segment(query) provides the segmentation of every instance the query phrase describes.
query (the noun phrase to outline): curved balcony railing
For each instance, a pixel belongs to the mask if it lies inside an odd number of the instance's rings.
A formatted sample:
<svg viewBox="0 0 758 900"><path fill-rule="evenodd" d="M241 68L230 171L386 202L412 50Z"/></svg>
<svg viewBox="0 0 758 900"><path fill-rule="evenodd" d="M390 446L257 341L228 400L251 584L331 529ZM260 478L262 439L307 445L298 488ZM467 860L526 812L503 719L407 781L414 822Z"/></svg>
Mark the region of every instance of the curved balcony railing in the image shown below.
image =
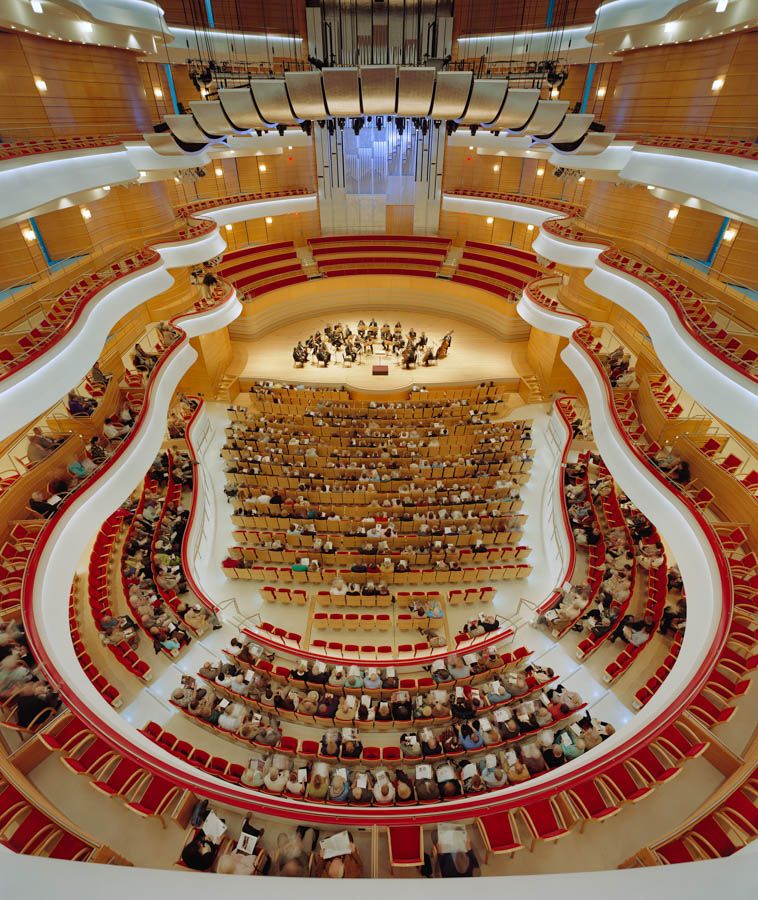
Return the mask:
<svg viewBox="0 0 758 900"><path fill-rule="evenodd" d="M672 707L684 712L690 703L696 700L717 662L729 636L734 597L729 564L719 537L710 520L691 497L676 487L650 460L631 438L619 416L614 399L613 389L597 353L597 342L592 333L590 321L583 316L568 311L549 296L546 303L538 280L527 286L520 303L520 311L537 327L559 333L568 338L569 348L582 355L601 386L603 422L603 429L611 429L625 456L634 461L637 475L651 480L659 493L669 498L674 498L681 512L685 512L689 530L702 547L708 547L716 568L715 594L712 598L713 608L707 612L717 615L712 640L704 649L695 675L683 686ZM695 551L691 550L677 555L684 562L685 588L687 584L686 562L691 562ZM698 586L690 584L688 599L693 607ZM533 315L529 309L545 311L546 315ZM598 422L595 420L593 430L598 434ZM629 494L631 485L623 484L624 488Z"/></svg>
<svg viewBox="0 0 758 900"><path fill-rule="evenodd" d="M35 606L43 595L47 544L56 540L58 530L55 520L46 527L44 536L35 546L24 589L24 616L30 641L46 673L60 688L64 700L84 723L123 755L150 771L211 799L240 808L284 818L351 825L382 824L418 824L460 819L500 810L514 810L525 804L546 799L596 778L614 764L631 758L674 720L681 711L677 707L660 714L640 731L621 741L610 740L589 757L565 765L562 771L545 774L537 782L430 805L361 809L329 806L277 796L273 797L229 783L183 763L133 729L114 713L88 697L67 682L65 671L52 660L38 627ZM153 404L151 384L148 389L142 415ZM105 466L94 476L98 482L109 476ZM159 361L158 367L165 365L173 349ZM133 430L136 438L142 423L141 418ZM51 604L51 593L46 593L44 603ZM80 543L86 542L87 535L81 535ZM570 429L566 428L566 437L570 438Z"/></svg>
<svg viewBox="0 0 758 900"><path fill-rule="evenodd" d="M664 272L639 258L621 251L612 242L583 227L580 207L539 197L460 190L452 193L456 196L507 204L516 203L541 211L553 208L559 215L545 219L532 247L537 253L558 263L592 269L587 281L588 287L622 305L647 328L663 362L670 367L671 374L708 408L718 408L719 415L740 431L753 437L758 433L755 424L758 419L758 393L754 390L758 380L758 351L718 321L708 309L712 299L701 297L678 277ZM620 273L636 289L643 290L665 315L659 317L630 298L625 302L624 297L604 281L604 272ZM692 362L709 366L710 377L705 373L700 377L693 376ZM717 394L717 389L729 391L730 401L727 407ZM701 350L699 362L691 356ZM558 207L571 207L568 211Z"/></svg>

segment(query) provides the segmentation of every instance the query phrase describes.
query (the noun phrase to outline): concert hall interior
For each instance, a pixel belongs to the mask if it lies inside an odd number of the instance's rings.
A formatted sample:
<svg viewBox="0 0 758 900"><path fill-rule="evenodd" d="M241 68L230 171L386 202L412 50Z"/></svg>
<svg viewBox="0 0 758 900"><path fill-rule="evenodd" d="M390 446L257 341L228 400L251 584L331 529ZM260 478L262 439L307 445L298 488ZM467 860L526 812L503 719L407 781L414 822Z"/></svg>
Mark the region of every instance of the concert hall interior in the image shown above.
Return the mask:
<svg viewBox="0 0 758 900"><path fill-rule="evenodd" d="M549 896L755 897L758 875L758 329L758 0L6 0L0 3L0 701L0 895L14 898L231 897L258 885L271 898L290 896L286 877L320 900L323 879L343 880L327 896L383 897L397 880L420 896L452 897L448 878L477 877L487 890Z"/></svg>

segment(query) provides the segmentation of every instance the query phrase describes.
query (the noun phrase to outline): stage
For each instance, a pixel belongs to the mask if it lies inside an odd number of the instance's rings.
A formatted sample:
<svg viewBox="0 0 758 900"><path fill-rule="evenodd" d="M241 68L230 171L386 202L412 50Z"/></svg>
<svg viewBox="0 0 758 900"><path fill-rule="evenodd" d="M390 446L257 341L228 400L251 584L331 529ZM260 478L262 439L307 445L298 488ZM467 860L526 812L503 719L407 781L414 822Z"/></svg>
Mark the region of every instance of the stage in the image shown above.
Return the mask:
<svg viewBox="0 0 758 900"><path fill-rule="evenodd" d="M364 355L361 361L345 367L333 357L327 368L309 361L301 368L295 366L292 356L293 347L317 331L323 332L325 325L340 321L357 333L357 322L361 319L367 323L375 317L380 329L385 320L372 310L365 310L343 318L321 316L305 318L272 331L257 341L233 341L232 346L234 354L230 371L241 378L293 382L328 384L345 384L356 388L382 391L406 388L414 384L452 384L476 381L512 379L530 371L526 361L526 341L514 342L503 341L483 329L451 317L438 317L427 313L410 311L408 316L398 315L395 309L387 320L391 329L400 320L405 336L411 328L419 335L424 332L436 350L446 333L452 332L452 343L446 358L428 367L421 365L407 370L402 368L400 358L391 353ZM388 367L388 375L372 375L372 368L376 365ZM377 340L374 347L379 348L382 341Z"/></svg>

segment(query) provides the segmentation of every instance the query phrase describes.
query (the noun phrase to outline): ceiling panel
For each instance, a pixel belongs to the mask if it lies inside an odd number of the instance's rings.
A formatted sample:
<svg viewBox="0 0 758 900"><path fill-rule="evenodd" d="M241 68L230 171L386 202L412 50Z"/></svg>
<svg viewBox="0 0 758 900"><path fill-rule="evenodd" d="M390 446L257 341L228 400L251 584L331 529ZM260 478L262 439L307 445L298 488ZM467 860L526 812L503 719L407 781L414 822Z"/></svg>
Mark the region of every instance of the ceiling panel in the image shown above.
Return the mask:
<svg viewBox="0 0 758 900"><path fill-rule="evenodd" d="M241 88L219 89L219 97L225 113L237 130L244 131L252 129L269 129L271 125L262 120L253 101L252 95L248 87Z"/></svg>
<svg viewBox="0 0 758 900"><path fill-rule="evenodd" d="M363 113L367 115L392 115L395 111L397 88L397 70L395 66L362 66L360 70L360 80L361 96Z"/></svg>
<svg viewBox="0 0 758 900"><path fill-rule="evenodd" d="M361 112L358 68L326 68L321 70L328 111L331 116L360 116Z"/></svg>
<svg viewBox="0 0 758 900"><path fill-rule="evenodd" d="M425 68L403 68L399 69L397 114L403 116L425 116L429 115L435 88L435 82L436 70L430 66Z"/></svg>
<svg viewBox="0 0 758 900"><path fill-rule="evenodd" d="M455 119L463 115L467 106L473 80L473 73L469 71L462 72L438 72L437 77L433 106L431 114L433 119Z"/></svg>
<svg viewBox="0 0 758 900"><path fill-rule="evenodd" d="M488 123L496 119L503 105L509 83L505 80L476 79L474 83L469 102L464 115L456 120L461 124L468 125Z"/></svg>
<svg viewBox="0 0 758 900"><path fill-rule="evenodd" d="M303 119L318 120L326 119L327 115L322 87L321 71L310 71L308 72L291 72L285 73L285 80L290 102L297 116Z"/></svg>

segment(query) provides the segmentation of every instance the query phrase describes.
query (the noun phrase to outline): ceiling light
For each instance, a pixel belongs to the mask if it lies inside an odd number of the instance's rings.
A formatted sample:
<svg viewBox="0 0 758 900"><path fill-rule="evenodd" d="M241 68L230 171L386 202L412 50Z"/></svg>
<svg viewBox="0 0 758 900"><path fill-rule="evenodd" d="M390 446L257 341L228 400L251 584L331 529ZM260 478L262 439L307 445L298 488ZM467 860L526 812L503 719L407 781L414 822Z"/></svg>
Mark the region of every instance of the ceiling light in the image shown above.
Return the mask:
<svg viewBox="0 0 758 900"><path fill-rule="evenodd" d="M225 227L226 231L232 231L233 227L233 225L231 224L226 224Z"/></svg>
<svg viewBox="0 0 758 900"><path fill-rule="evenodd" d="M553 99L558 99L560 94L559 88L555 87L551 90L550 94L550 98Z"/></svg>
<svg viewBox="0 0 758 900"><path fill-rule="evenodd" d="M674 221L677 217L679 213L679 209L677 207L673 207L668 211L667 216L669 220Z"/></svg>
<svg viewBox="0 0 758 900"><path fill-rule="evenodd" d="M528 224L527 227L527 231L529 232L533 231L534 227L534 225L532 224Z"/></svg>
<svg viewBox="0 0 758 900"><path fill-rule="evenodd" d="M79 23L82 30L87 33L91 33L93 30L93 26L91 22L83 21Z"/></svg>
<svg viewBox="0 0 758 900"><path fill-rule="evenodd" d="M106 185L102 187L102 190L107 192L111 190L111 186L110 185Z"/></svg>
<svg viewBox="0 0 758 900"><path fill-rule="evenodd" d="M487 216L486 222L488 225L492 225L494 222L494 217L490 216L488 218Z"/></svg>
<svg viewBox="0 0 758 900"><path fill-rule="evenodd" d="M724 78L718 78L713 81L711 86L711 90L715 92L719 91L724 85Z"/></svg>
<svg viewBox="0 0 758 900"><path fill-rule="evenodd" d="M584 183L586 179L587 178L583 175L578 178L578 183Z"/></svg>
<svg viewBox="0 0 758 900"><path fill-rule="evenodd" d="M728 4L728 0L717 0L715 12L720 13L726 11Z"/></svg>
<svg viewBox="0 0 758 900"><path fill-rule="evenodd" d="M162 98L163 96L163 92L161 88L159 87L155 87L153 93L154 91L154 96L157 98Z"/></svg>
<svg viewBox="0 0 758 900"><path fill-rule="evenodd" d="M139 170L139 176L142 177L146 177L147 173L146 171Z"/></svg>
<svg viewBox="0 0 758 900"><path fill-rule="evenodd" d="M219 166L216 166L214 170L216 176L218 177L222 177L223 175L223 168Z"/></svg>
<svg viewBox="0 0 758 900"><path fill-rule="evenodd" d="M294 146L290 145L289 144L287 149L291 151L292 149L293 151L293 147Z"/></svg>
<svg viewBox="0 0 758 900"><path fill-rule="evenodd" d="M177 176L174 176L174 181L176 184L180 184L181 183L181 179Z"/></svg>
<svg viewBox="0 0 758 900"><path fill-rule="evenodd" d="M602 99L606 94L606 86L602 86L597 89L596 95L597 97Z"/></svg>
<svg viewBox="0 0 758 900"><path fill-rule="evenodd" d="M647 189L651 191L655 189L655 186L653 185L647 185Z"/></svg>
<svg viewBox="0 0 758 900"><path fill-rule="evenodd" d="M725 231L722 239L726 242L731 243L734 239L736 237L737 231L735 228L730 228Z"/></svg>
<svg viewBox="0 0 758 900"><path fill-rule="evenodd" d="M22 234L26 241L30 243L36 241L36 235L34 231L31 227L26 228L22 229Z"/></svg>
<svg viewBox="0 0 758 900"><path fill-rule="evenodd" d="M537 177L541 177L544 175L544 171L545 171L543 167L539 167L536 172Z"/></svg>
<svg viewBox="0 0 758 900"><path fill-rule="evenodd" d="M41 92L47 92L47 87L46 83L43 79L39 78L35 78L34 82L37 89Z"/></svg>
<svg viewBox="0 0 758 900"><path fill-rule="evenodd" d="M468 149L469 151L473 151L474 149L474 145L469 145Z"/></svg>
<svg viewBox="0 0 758 900"><path fill-rule="evenodd" d="M265 222L267 225L271 225L273 222L273 218L269 216L265 217Z"/></svg>
<svg viewBox="0 0 758 900"><path fill-rule="evenodd" d="M259 166L259 170L261 173L265 173L267 170L267 166L264 164L260 164Z"/></svg>
<svg viewBox="0 0 758 900"><path fill-rule="evenodd" d="M38 0L31 0L31 7L33 12L37 14L42 14L43 10L42 3Z"/></svg>
<svg viewBox="0 0 758 900"><path fill-rule="evenodd" d="M80 207L80 211L82 218L86 221L91 219L92 215L91 211L85 207Z"/></svg>
<svg viewBox="0 0 758 900"><path fill-rule="evenodd" d="M499 164L495 164L494 166L493 164L493 171L497 173L498 172L500 171L500 166Z"/></svg>

